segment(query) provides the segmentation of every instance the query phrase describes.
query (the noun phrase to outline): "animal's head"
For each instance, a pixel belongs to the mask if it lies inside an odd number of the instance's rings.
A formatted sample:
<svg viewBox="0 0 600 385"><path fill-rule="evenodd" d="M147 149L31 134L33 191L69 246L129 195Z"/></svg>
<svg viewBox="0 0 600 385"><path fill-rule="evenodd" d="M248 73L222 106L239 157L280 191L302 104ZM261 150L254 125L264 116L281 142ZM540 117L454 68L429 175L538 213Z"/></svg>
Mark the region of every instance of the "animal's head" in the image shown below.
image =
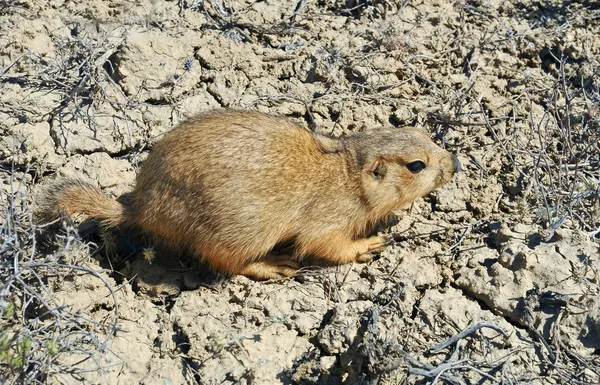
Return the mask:
<svg viewBox="0 0 600 385"><path fill-rule="evenodd" d="M437 188L447 183L460 168L460 163L457 157L437 145L421 130L411 127L406 127L399 129L385 129L360 134L349 139L355 151L359 167L362 171L362 180L365 194L370 203L380 211L393 210L406 206L415 200L428 194Z"/></svg>

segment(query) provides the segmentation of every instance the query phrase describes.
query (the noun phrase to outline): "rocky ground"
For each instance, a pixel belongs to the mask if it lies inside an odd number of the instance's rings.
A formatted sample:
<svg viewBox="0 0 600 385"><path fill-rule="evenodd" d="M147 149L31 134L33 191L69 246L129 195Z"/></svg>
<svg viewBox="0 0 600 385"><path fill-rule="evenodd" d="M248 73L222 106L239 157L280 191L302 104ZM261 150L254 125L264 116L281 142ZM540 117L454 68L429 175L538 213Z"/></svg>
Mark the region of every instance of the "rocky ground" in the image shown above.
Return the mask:
<svg viewBox="0 0 600 385"><path fill-rule="evenodd" d="M600 384L600 142L600 7L593 1L533 1L239 0L119 0L1 0L0 5L0 143L2 207L0 241L0 382L66 384L313 384ZM154 142L188 116L214 108L244 108L285 115L321 133L336 136L387 125L424 127L437 142L458 155L465 169L449 185L398 213L398 222L382 230L393 233L396 241L371 263L329 268L304 268L295 278L274 282L255 282L241 276L225 280L187 258L152 249L130 254L110 248L110 239L93 235L93 223L34 224L33 214L40 192L58 178L73 176L89 181L115 197L132 189L136 173Z"/></svg>

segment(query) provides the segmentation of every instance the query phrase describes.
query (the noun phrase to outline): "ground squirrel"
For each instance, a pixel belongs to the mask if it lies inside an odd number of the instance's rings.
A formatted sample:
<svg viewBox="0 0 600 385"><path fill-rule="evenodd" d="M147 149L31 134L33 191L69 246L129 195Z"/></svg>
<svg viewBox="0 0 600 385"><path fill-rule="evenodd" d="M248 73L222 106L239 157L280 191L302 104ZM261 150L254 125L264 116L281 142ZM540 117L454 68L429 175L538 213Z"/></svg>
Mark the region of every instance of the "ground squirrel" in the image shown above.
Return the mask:
<svg viewBox="0 0 600 385"><path fill-rule="evenodd" d="M205 261L216 270L234 275L240 274L257 279L268 279L291 275L296 271L303 256L316 256L334 264L369 261L371 252L382 250L388 239L383 236L366 237L376 222L449 181L460 168L458 158L432 142L424 132L415 128L380 129L339 138L318 135L287 119L248 111L213 111L187 120L157 142L139 171L135 188L122 203L110 199L98 188L80 181L67 181L54 188L47 201L56 213L84 213L109 227L134 226L173 247L188 251ZM276 256L269 252L282 241L293 244L293 256Z"/></svg>

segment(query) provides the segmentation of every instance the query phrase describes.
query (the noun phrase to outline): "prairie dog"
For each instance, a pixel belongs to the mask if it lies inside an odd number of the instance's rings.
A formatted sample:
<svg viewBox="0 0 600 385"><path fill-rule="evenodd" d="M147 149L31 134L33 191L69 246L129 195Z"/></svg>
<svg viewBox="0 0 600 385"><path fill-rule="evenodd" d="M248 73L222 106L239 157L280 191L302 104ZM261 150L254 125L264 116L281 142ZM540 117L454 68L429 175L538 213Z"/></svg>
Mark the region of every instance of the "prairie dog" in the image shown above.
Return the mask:
<svg viewBox="0 0 600 385"><path fill-rule="evenodd" d="M336 139L315 134L289 120L256 112L220 110L202 114L179 125L155 145L139 171L134 190L123 204L110 199L98 188L76 180L63 182L52 191L47 202L55 213L83 213L97 219L106 227L134 226L173 247L191 252L219 271L233 275L240 274L259 280L291 275L296 271L303 256L313 255L334 264L369 261L371 252L382 250L388 239L382 236L365 237L376 222L448 182L461 165L456 157L433 143L425 133L415 128L383 129ZM292 256L274 256L268 253L280 242L291 242L295 250Z"/></svg>

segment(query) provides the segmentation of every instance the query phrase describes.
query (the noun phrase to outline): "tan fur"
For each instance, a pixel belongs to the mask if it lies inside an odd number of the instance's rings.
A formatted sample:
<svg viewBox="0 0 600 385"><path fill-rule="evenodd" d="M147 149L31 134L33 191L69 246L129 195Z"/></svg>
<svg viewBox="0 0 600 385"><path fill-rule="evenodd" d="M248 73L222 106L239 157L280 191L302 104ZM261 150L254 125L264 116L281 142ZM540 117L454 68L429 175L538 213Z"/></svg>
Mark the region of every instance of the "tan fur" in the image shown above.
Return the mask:
<svg viewBox="0 0 600 385"><path fill-rule="evenodd" d="M79 182L64 183L54 194L57 207L69 214L81 212L101 220L110 227L122 224L134 225L174 247L189 249L219 271L264 279L292 274L299 265L296 261L307 255L314 255L336 264L367 260L370 252L382 249L386 240L382 237L364 238L376 222L447 182L458 168L457 158L436 145L422 132L414 128L378 130L341 139L335 139L316 135L286 119L253 112L215 111L186 121L156 144L139 172L135 189L123 204L110 200L97 189ZM268 255L275 245L285 241L293 242L295 249L294 258ZM405 165L416 160L424 161L428 167L418 173L411 173Z"/></svg>
<svg viewBox="0 0 600 385"><path fill-rule="evenodd" d="M43 200L41 209L39 213L47 219L51 219L61 214L66 214L70 216L76 214L84 214L94 218L102 220L103 224L107 227L114 227L126 221L123 210L123 206L116 201L109 198L99 189L87 183L77 180L66 180L55 186L46 195Z"/></svg>

